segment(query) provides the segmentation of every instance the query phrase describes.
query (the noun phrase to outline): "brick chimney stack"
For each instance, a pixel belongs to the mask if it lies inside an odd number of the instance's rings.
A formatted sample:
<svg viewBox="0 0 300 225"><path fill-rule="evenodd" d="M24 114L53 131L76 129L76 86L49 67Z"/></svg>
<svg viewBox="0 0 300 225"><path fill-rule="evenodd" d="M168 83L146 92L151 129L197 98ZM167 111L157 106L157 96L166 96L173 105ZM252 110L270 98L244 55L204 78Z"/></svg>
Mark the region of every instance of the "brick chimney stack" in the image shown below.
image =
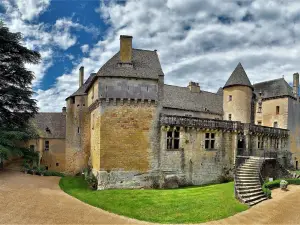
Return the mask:
<svg viewBox="0 0 300 225"><path fill-rule="evenodd" d="M79 70L79 87L81 87L83 85L84 81L84 68L82 65Z"/></svg>
<svg viewBox="0 0 300 225"><path fill-rule="evenodd" d="M190 82L189 83L188 87L192 93L200 93L200 88L199 83L193 82L192 81Z"/></svg>
<svg viewBox="0 0 300 225"><path fill-rule="evenodd" d="M120 59L121 63L126 63L131 64L132 62L132 36L122 35L120 35Z"/></svg>
<svg viewBox="0 0 300 225"><path fill-rule="evenodd" d="M295 97L297 97L298 99L299 95L299 73L294 73L293 76L293 90Z"/></svg>

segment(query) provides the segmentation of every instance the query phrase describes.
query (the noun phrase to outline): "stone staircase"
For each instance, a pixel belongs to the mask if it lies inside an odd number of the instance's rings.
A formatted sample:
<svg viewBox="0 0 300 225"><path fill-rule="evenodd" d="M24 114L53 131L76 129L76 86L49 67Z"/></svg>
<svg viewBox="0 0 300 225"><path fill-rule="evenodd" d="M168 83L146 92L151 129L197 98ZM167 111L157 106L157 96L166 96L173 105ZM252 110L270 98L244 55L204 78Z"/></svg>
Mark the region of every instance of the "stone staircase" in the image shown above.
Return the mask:
<svg viewBox="0 0 300 225"><path fill-rule="evenodd" d="M261 184L260 181L260 166L262 162L260 158L256 157L251 157L248 159L237 169L235 179L236 191L238 196L242 201L250 206L252 206L258 203L267 199L262 190Z"/></svg>

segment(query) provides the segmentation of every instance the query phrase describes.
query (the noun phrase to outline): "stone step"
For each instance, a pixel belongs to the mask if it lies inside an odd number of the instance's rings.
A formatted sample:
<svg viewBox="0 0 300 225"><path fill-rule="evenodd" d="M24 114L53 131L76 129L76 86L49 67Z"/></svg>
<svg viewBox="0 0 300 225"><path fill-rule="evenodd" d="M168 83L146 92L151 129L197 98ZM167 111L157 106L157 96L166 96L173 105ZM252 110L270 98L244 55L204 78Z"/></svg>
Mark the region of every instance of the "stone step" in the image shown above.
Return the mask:
<svg viewBox="0 0 300 225"><path fill-rule="evenodd" d="M237 180L259 180L259 176L251 176L253 177L249 176L237 176Z"/></svg>
<svg viewBox="0 0 300 225"><path fill-rule="evenodd" d="M259 177L259 174L257 173L237 173L237 175L236 173L237 177Z"/></svg>
<svg viewBox="0 0 300 225"><path fill-rule="evenodd" d="M258 191L262 191L262 189L260 186L256 188L251 188L245 189L247 188L243 189L238 189L237 191L239 194L250 193Z"/></svg>
<svg viewBox="0 0 300 225"><path fill-rule="evenodd" d="M257 172L258 174L259 170L258 169L252 168L241 168L236 172Z"/></svg>
<svg viewBox="0 0 300 225"><path fill-rule="evenodd" d="M259 186L257 185L261 186L260 182L258 180L257 182L253 181L236 181L236 185L243 186Z"/></svg>
<svg viewBox="0 0 300 225"><path fill-rule="evenodd" d="M260 168L260 165L251 165L245 164L247 165L242 165L241 168Z"/></svg>
<svg viewBox="0 0 300 225"><path fill-rule="evenodd" d="M267 200L267 197L263 197L261 198L260 198L254 201L248 203L250 204L247 205L252 206L253 206L265 200Z"/></svg>
<svg viewBox="0 0 300 225"><path fill-rule="evenodd" d="M243 185L238 185L237 184L236 189L238 192L243 191L247 191L252 189L254 189L252 190L257 189L262 187L259 185L250 185L246 186L248 185L242 186Z"/></svg>
<svg viewBox="0 0 300 225"><path fill-rule="evenodd" d="M267 197L263 194L259 194L261 195L257 195L252 197L244 198L242 198L245 203L249 203L252 204L249 202L252 202L261 198L265 198Z"/></svg>
<svg viewBox="0 0 300 225"><path fill-rule="evenodd" d="M255 197L255 196L264 194L262 190L253 192L245 193L240 194L240 195L243 199L246 198Z"/></svg>

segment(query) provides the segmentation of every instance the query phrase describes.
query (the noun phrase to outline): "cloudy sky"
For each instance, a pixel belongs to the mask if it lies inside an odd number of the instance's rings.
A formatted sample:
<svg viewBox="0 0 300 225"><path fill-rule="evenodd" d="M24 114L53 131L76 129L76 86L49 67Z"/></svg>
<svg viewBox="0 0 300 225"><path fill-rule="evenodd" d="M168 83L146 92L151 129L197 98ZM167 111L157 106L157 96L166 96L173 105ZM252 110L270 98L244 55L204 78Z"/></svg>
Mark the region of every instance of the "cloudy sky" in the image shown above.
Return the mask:
<svg viewBox="0 0 300 225"><path fill-rule="evenodd" d="M114 54L119 50L119 35L124 34L133 36L133 47L152 50L157 49L165 76L165 83L180 86L186 86L189 81L199 82L201 89L216 92L219 87L223 86L238 62L242 63L252 83L283 77L291 84L293 72L300 72L300 1L290 1L244 0L240 1L202 0L131 0L125 1L67 0L0 0L0 19L14 32L23 32L24 44L29 48L37 50L42 54L42 62L38 65L26 65L34 72L36 77L33 86L40 111L60 111L65 104L65 98L78 88L78 70L80 66L85 66L85 79L93 72L97 72L102 65Z"/></svg>

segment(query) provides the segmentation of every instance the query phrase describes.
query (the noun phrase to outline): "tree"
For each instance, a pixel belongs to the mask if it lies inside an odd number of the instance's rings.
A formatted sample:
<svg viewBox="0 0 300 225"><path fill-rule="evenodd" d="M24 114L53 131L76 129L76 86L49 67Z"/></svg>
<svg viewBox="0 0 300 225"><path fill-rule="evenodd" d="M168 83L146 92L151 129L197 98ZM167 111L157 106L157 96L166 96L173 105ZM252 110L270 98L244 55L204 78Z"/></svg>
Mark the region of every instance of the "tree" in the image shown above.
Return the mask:
<svg viewBox="0 0 300 225"><path fill-rule="evenodd" d="M13 129L22 127L27 124L28 120L36 114L38 109L36 105L36 100L32 99L33 92L31 86L32 81L34 78L34 74L25 68L25 63L30 63L34 64L39 63L41 57L39 53L28 49L20 44L22 39L21 33L13 33L9 31L9 29L0 23L0 128L11 128Z"/></svg>
<svg viewBox="0 0 300 225"><path fill-rule="evenodd" d="M12 33L0 20L0 163L2 159L6 159L11 155L24 155L29 149L19 148L20 141L24 141L35 135L29 124L29 119L33 117L37 112L36 100L32 98L33 93L31 85L34 78L34 74L25 68L25 63L38 64L41 57L39 53L22 46L21 42L22 38L21 33Z"/></svg>

